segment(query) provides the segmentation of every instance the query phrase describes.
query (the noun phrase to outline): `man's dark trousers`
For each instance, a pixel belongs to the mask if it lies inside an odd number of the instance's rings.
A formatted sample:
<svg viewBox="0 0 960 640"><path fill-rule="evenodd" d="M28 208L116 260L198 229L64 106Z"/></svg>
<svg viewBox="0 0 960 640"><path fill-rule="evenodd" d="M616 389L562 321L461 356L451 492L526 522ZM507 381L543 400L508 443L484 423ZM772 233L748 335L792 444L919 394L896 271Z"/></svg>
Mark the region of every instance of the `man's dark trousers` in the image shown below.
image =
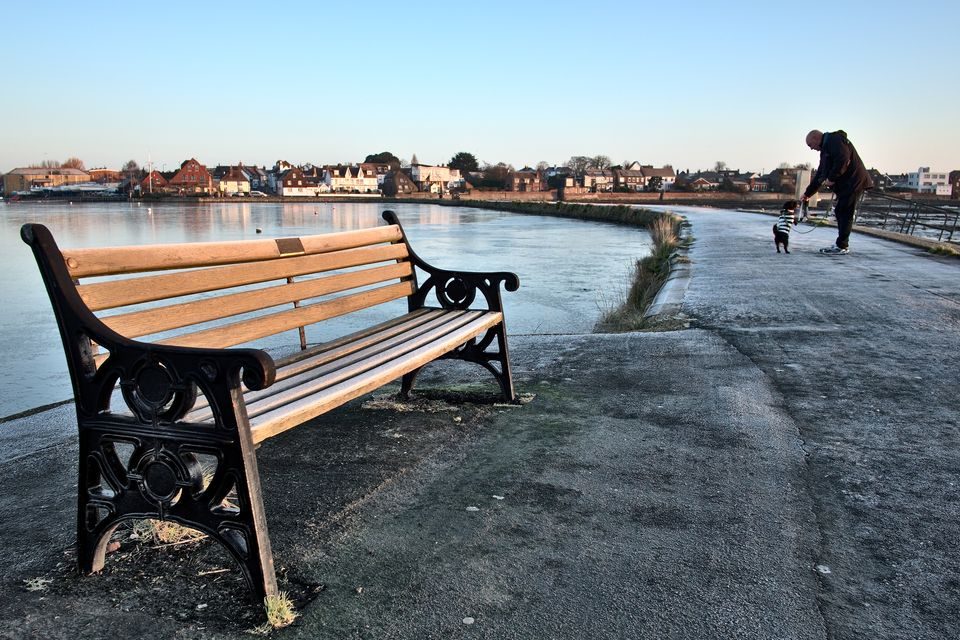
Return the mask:
<svg viewBox="0 0 960 640"><path fill-rule="evenodd" d="M864 191L855 191L848 193L838 193L834 214L837 220L838 234L836 242L836 246L842 249L847 249L856 211L862 198Z"/></svg>

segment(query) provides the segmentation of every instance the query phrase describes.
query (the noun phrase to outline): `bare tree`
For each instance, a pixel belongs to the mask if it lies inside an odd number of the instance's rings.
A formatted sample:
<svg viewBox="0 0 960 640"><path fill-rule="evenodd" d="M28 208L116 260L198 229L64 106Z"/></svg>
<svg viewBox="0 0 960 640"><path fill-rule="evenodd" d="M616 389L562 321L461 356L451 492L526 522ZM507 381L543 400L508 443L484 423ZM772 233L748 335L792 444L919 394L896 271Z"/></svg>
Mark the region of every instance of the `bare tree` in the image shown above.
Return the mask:
<svg viewBox="0 0 960 640"><path fill-rule="evenodd" d="M124 164L121 169L122 175L130 181L133 182L139 178L140 168L137 162L131 159Z"/></svg>
<svg viewBox="0 0 960 640"><path fill-rule="evenodd" d="M44 160L34 166L38 168L52 169L56 169L61 167L61 162L54 160Z"/></svg>
<svg viewBox="0 0 960 640"><path fill-rule="evenodd" d="M591 162L591 158L584 156L572 156L564 165L572 171L576 175L582 175L587 168L589 168Z"/></svg>
<svg viewBox="0 0 960 640"><path fill-rule="evenodd" d="M714 171L719 172L725 171L727 169L727 165L725 162L721 161L717 161L714 166Z"/></svg>
<svg viewBox="0 0 960 640"><path fill-rule="evenodd" d="M550 167L549 163L545 161L541 161L537 163L536 168L537 170L542 172L546 170Z"/></svg>
<svg viewBox="0 0 960 640"><path fill-rule="evenodd" d="M589 165L590 168L601 170L608 169L612 164L612 163L609 157L604 155L598 155L590 158Z"/></svg>
<svg viewBox="0 0 960 640"><path fill-rule="evenodd" d="M482 186L499 189L506 189L510 176L515 171L514 166L501 162L494 165L485 164L483 168L483 175Z"/></svg>
<svg viewBox="0 0 960 640"><path fill-rule="evenodd" d="M84 162L80 159L76 157L69 157L66 161L62 163L61 167L64 168L79 169L77 170L86 171L85 167Z"/></svg>

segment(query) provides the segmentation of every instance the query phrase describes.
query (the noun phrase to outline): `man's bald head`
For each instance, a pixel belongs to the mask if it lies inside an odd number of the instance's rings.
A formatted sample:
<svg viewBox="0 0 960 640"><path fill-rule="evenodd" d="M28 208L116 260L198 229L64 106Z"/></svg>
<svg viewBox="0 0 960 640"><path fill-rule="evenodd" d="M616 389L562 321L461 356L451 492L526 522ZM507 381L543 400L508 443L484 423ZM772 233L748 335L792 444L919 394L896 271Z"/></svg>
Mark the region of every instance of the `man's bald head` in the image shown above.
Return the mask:
<svg viewBox="0 0 960 640"><path fill-rule="evenodd" d="M807 135L805 141L807 145L810 149L819 151L821 149L823 137L823 133L818 130L811 130Z"/></svg>

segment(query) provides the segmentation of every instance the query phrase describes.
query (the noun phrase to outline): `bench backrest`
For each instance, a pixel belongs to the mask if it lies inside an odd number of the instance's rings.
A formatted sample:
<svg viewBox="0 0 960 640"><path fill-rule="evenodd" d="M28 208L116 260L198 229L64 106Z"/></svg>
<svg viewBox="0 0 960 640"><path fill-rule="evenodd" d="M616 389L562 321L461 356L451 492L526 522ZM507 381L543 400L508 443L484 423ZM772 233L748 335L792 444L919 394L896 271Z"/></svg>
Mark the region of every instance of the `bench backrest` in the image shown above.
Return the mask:
<svg viewBox="0 0 960 640"><path fill-rule="evenodd" d="M409 296L417 289L402 229L397 224L362 230L292 238L223 242L70 249L61 249L64 262L83 302L109 327L125 337L173 345L218 348L235 346L287 331L300 329L301 346L305 347L303 326Z"/></svg>

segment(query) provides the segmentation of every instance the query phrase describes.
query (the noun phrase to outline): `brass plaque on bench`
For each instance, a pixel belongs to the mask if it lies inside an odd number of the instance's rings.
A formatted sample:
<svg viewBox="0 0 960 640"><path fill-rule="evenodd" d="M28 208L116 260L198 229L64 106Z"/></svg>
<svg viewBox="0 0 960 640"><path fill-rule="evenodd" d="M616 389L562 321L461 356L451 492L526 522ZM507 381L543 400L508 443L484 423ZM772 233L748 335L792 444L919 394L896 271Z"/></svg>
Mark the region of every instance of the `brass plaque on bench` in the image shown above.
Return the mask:
<svg viewBox="0 0 960 640"><path fill-rule="evenodd" d="M275 241L281 257L285 257L299 255L303 255L305 250L300 239L298 238L282 238Z"/></svg>

